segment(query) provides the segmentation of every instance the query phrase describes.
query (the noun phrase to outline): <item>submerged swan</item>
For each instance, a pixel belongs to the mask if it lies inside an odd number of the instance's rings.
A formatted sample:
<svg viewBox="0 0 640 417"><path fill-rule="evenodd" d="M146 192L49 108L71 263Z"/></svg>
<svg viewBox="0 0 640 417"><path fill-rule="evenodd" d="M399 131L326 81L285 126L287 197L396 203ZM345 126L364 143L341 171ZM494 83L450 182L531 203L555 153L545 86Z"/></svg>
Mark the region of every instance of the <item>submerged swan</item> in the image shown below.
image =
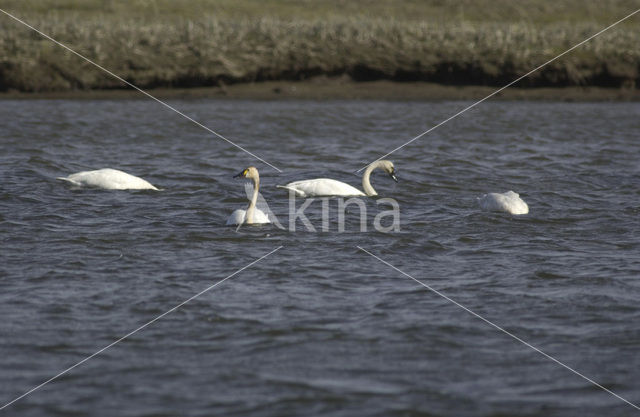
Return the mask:
<svg viewBox="0 0 640 417"><path fill-rule="evenodd" d="M396 182L398 182L393 163L387 160L379 160L369 165L364 172L362 180L362 185L364 193L356 188L343 182L331 179L323 178L291 182L283 186L278 185L277 187L286 189L293 192L299 197L330 196L377 196L377 193L370 183L370 174L376 169L383 169Z"/></svg>
<svg viewBox="0 0 640 417"><path fill-rule="evenodd" d="M504 193L492 193L486 194L477 199L481 209L488 211L503 211L511 214L518 215L527 214L529 211L528 205L519 197L519 194L512 191L509 191Z"/></svg>
<svg viewBox="0 0 640 417"><path fill-rule="evenodd" d="M76 186L85 187L90 187L113 190L159 190L144 179L134 176L119 170L108 168L89 171L84 171L72 174L67 177L59 177L56 179L68 182Z"/></svg>
<svg viewBox="0 0 640 417"><path fill-rule="evenodd" d="M256 204L258 197L260 180L257 168L252 166L245 169L233 178L241 177L250 178L253 182L253 193L249 204L246 210L240 209L235 210L227 220L226 225L257 224L270 223L268 216L262 211L256 208Z"/></svg>

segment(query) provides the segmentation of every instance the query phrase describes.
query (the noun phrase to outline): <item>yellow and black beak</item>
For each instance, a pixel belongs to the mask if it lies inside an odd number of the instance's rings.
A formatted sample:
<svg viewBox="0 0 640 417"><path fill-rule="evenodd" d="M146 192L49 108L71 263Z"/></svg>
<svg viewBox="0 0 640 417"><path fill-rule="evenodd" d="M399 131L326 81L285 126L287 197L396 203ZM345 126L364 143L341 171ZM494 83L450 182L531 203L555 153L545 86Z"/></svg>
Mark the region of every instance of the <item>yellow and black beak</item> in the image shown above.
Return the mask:
<svg viewBox="0 0 640 417"><path fill-rule="evenodd" d="M398 180L396 176L396 172L395 169L391 169L393 170L389 173L389 175L397 184Z"/></svg>
<svg viewBox="0 0 640 417"><path fill-rule="evenodd" d="M246 177L246 176L248 173L248 169L244 169L243 171L233 177L234 178L242 177Z"/></svg>

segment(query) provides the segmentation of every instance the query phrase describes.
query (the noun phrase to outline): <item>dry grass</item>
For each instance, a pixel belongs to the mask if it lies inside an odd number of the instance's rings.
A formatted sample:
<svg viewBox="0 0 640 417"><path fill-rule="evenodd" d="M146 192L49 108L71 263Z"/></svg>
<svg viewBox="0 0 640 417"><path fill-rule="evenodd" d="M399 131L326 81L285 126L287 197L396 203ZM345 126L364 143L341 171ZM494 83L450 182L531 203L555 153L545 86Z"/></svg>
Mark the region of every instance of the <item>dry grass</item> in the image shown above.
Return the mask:
<svg viewBox="0 0 640 417"><path fill-rule="evenodd" d="M180 10L181 1L158 0L110 1L104 9L98 7L105 2L85 0L81 9L74 1L41 0L28 9L24 3L4 8L28 19L29 23L135 84L145 88L202 86L265 80L296 80L318 75L348 75L357 80L387 79L401 81L427 81L451 84L496 85L506 83L601 29L603 16L624 10L617 18L633 10L623 1L604 1L597 7L582 7L558 20L557 8L572 6L573 0L551 2L531 0L518 6L509 19L499 19L506 11L485 1L461 2L456 7L438 7L436 0L427 3L403 0L404 8L391 8L389 1L274 2L192 0L187 8ZM0 14L0 89L27 91L121 88L121 83L8 18ZM637 22L615 28L525 80L522 85L533 86L595 85L604 86L635 86L640 80L640 50L637 46ZM214 8L218 13L205 14ZM387 11L389 18L380 18Z"/></svg>

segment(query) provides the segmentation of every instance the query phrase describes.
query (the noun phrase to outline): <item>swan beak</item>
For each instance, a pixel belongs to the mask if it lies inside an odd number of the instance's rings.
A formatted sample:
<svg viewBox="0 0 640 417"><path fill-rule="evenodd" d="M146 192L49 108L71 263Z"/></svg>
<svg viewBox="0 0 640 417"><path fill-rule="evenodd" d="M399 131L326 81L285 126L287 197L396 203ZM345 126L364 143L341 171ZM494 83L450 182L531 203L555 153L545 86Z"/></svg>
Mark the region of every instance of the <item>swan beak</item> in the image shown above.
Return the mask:
<svg viewBox="0 0 640 417"><path fill-rule="evenodd" d="M397 184L398 180L395 174L396 173L395 170L393 171L389 174L392 179L393 179Z"/></svg>
<svg viewBox="0 0 640 417"><path fill-rule="evenodd" d="M245 177L247 173L247 171L249 170L245 169L243 171L233 177L234 178Z"/></svg>

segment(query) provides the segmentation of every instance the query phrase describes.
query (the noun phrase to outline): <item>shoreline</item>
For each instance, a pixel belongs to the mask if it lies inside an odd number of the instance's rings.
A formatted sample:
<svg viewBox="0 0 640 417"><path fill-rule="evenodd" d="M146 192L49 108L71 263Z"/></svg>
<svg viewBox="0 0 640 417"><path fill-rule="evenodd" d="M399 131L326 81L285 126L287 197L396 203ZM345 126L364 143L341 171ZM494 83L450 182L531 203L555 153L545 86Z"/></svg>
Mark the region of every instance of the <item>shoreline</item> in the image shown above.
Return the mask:
<svg viewBox="0 0 640 417"><path fill-rule="evenodd" d="M4 53L0 60L0 91L33 92L35 97L123 96L125 84L85 60L89 60L143 89L154 89L157 95L195 97L337 99L406 99L413 100L482 98L524 74L529 74L515 85L522 88L502 94L510 99L629 100L629 94L618 94L614 89L631 90L640 87L640 51L637 47L637 25L630 19L628 0L613 0L587 8L578 0L517 2L481 0L456 5L438 0L405 0L304 2L217 0L153 0L133 2L125 0L86 0L82 6L58 0L7 0L7 9L42 33L82 55L85 61L11 18L0 19L7 28L0 33L0 44ZM583 86L601 87L606 90L584 92ZM618 21L614 30L604 31L612 22Z"/></svg>
<svg viewBox="0 0 640 417"><path fill-rule="evenodd" d="M403 82L381 81L357 82L341 79L320 78L303 81L273 81L250 83L241 83L218 87L176 88L161 88L144 90L160 99L226 99L249 100L377 100L404 101L479 100L488 96L500 88L485 86L455 86L422 82ZM594 87L552 87L526 88L510 87L491 97L491 100L571 101L640 101L640 89L629 89ZM12 91L0 93L0 100L58 99L87 100L116 100L149 99L145 95L133 89L108 89L104 90L82 90L30 93Z"/></svg>

